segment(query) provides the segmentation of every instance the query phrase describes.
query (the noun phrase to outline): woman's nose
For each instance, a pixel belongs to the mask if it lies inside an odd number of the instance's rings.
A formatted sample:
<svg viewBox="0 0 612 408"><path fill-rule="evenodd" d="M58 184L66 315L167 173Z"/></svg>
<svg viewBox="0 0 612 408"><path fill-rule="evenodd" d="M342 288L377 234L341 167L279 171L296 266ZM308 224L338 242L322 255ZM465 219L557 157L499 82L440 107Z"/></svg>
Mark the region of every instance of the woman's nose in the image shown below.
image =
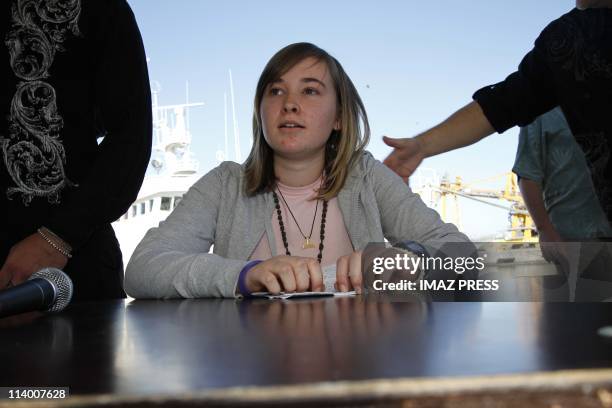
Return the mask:
<svg viewBox="0 0 612 408"><path fill-rule="evenodd" d="M284 111L287 113L295 113L299 112L299 106L293 99L287 98L284 105Z"/></svg>

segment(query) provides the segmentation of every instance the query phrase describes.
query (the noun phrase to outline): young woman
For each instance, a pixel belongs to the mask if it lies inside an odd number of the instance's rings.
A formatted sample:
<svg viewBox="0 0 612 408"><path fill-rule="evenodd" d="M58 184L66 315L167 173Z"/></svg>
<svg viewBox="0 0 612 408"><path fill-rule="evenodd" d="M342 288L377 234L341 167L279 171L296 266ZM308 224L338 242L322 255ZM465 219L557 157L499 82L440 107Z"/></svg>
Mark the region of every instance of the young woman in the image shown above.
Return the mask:
<svg viewBox="0 0 612 408"><path fill-rule="evenodd" d="M309 43L296 43L283 48L266 65L257 85L253 119L253 145L246 163L224 162L201 179L188 191L168 219L149 231L135 251L127 267L125 286L127 293L136 298L215 297L231 297L256 291L285 292L331 289L324 288L321 265L336 265L336 289L362 291L360 252L369 242L382 242L386 237L390 242L412 241L435 248L448 241L469 241L454 225L443 223L436 212L426 207L401 179L363 150L369 139L369 127L364 106L354 86L338 61L323 50ZM207 252L214 243L213 253Z"/></svg>

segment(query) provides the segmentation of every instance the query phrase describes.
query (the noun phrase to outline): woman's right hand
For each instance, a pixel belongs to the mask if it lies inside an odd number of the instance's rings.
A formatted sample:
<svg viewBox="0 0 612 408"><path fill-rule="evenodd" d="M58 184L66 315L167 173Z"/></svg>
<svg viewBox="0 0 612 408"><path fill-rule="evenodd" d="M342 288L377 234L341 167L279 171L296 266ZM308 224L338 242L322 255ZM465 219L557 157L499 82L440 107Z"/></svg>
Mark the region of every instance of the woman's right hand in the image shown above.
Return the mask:
<svg viewBox="0 0 612 408"><path fill-rule="evenodd" d="M247 273L245 280L246 287L251 292L269 292L273 294L277 294L281 292L291 292L322 291L324 288L323 277L321 267L317 260L313 258L309 258L293 256L280 255L269 259L258 264L251 268Z"/></svg>

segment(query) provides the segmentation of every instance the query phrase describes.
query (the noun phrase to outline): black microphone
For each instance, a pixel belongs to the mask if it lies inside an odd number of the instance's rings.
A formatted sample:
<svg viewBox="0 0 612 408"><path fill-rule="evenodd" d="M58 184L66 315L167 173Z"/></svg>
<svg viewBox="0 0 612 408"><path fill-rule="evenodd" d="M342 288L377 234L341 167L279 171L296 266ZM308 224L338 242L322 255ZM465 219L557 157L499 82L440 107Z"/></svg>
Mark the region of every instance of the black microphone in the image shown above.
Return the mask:
<svg viewBox="0 0 612 408"><path fill-rule="evenodd" d="M28 281L13 287L0 291L0 318L16 314L40 310L54 312L63 310L69 303L72 297L73 291L73 285L71 279L63 272L56 268L45 268L32 274Z"/></svg>

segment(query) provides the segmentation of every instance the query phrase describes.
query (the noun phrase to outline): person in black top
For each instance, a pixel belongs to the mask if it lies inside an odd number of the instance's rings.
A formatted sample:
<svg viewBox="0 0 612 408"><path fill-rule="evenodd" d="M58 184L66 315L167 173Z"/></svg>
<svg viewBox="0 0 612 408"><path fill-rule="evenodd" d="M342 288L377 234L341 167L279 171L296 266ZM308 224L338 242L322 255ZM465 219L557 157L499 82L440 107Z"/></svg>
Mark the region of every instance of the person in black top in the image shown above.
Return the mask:
<svg viewBox="0 0 612 408"><path fill-rule="evenodd" d="M433 128L414 138L402 139L384 138L385 142L396 149L386 158L385 163L403 177L409 177L424 158L474 143L496 131L500 133L515 125L526 126L538 116L550 110L556 106L560 106L580 147L584 151L598 198L608 220L612 220L612 163L610 159L612 138L612 0L578 0L576 8L548 25L542 32L535 42L534 48L524 57L517 70L501 82L478 90L473 97L473 101Z"/></svg>
<svg viewBox="0 0 612 408"><path fill-rule="evenodd" d="M123 267L120 249L110 223L120 217L136 198L150 157L152 130L151 100L146 61L141 37L133 14L125 0L90 1L86 0L5 0L0 3L0 188L0 289L21 283L37 270L48 266L62 268L74 280L74 300L123 298Z"/></svg>

